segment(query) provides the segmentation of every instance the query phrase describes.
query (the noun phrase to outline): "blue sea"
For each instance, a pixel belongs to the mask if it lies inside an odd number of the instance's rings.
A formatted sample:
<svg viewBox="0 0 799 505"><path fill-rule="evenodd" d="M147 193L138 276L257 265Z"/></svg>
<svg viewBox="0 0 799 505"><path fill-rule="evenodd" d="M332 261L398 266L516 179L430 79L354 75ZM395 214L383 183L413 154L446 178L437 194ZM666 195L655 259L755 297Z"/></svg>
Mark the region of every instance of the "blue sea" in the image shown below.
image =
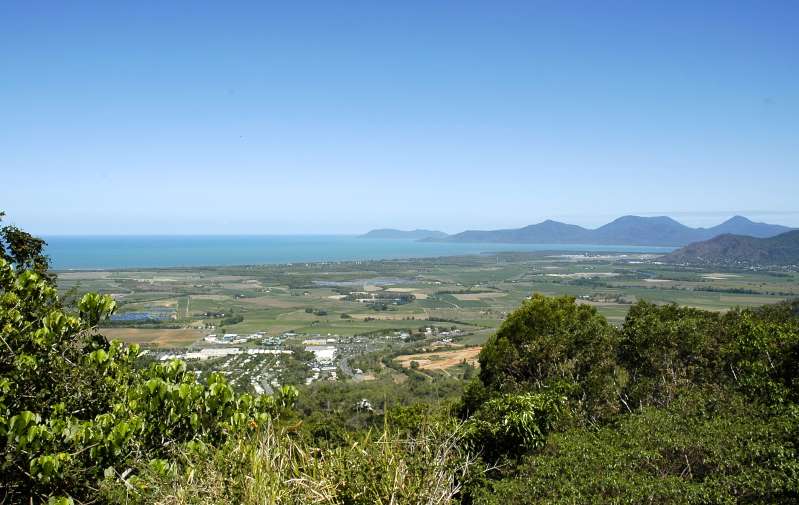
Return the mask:
<svg viewBox="0 0 799 505"><path fill-rule="evenodd" d="M672 251L670 247L625 246L558 244L439 243L396 239L365 239L354 236L334 235L266 235L218 236L54 236L44 237L48 244L45 252L50 256L53 268L59 270L74 270L245 265L416 258L476 254L506 251L530 251L664 253Z"/></svg>

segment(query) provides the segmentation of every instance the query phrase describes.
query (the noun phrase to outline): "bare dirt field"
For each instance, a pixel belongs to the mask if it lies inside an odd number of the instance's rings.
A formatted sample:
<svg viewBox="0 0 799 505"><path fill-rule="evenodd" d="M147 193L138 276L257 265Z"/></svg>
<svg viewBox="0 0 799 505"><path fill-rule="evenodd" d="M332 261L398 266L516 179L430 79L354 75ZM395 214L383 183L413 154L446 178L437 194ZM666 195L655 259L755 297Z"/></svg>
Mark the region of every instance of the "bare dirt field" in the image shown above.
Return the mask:
<svg viewBox="0 0 799 505"><path fill-rule="evenodd" d="M354 319L359 320L365 320L368 318L372 320L384 320L389 321L400 320L404 320L410 315L406 313L396 314L364 313L354 313L349 315Z"/></svg>
<svg viewBox="0 0 799 505"><path fill-rule="evenodd" d="M218 301L227 300L231 298L231 297L227 295L207 294L193 294L191 299L200 300L209 300Z"/></svg>
<svg viewBox="0 0 799 505"><path fill-rule="evenodd" d="M605 277L615 277L619 275L618 273L608 272L576 272L578 273L558 274L547 274L547 276L555 277L568 278L575 278L579 279L582 278Z"/></svg>
<svg viewBox="0 0 799 505"><path fill-rule="evenodd" d="M147 343L156 345L160 347L171 347L184 346L193 342L203 336L203 332L195 329L152 329L130 328L102 328L101 333L110 339L118 339L128 343L135 343L142 344Z"/></svg>
<svg viewBox="0 0 799 505"><path fill-rule="evenodd" d="M725 280L731 278L740 277L740 275L733 274L719 273L712 273L708 274L702 275L703 279L715 280Z"/></svg>
<svg viewBox="0 0 799 505"><path fill-rule="evenodd" d="M361 374L357 374L353 376L353 380L356 382L360 382L371 381L376 379L376 376L372 373L365 373Z"/></svg>
<svg viewBox="0 0 799 505"><path fill-rule="evenodd" d="M453 296L459 300L464 301L477 301L488 298L487 299L507 296L507 293L503 292L481 292L477 293L472 293L454 294Z"/></svg>
<svg viewBox="0 0 799 505"><path fill-rule="evenodd" d="M396 384L401 384L407 381L408 380L408 376L404 374L400 373L396 373L392 374L392 381Z"/></svg>
<svg viewBox="0 0 799 505"><path fill-rule="evenodd" d="M255 280L244 280L246 281L234 282L226 282L221 284L221 288L232 290L245 290L261 288L263 287L259 281Z"/></svg>
<svg viewBox="0 0 799 505"><path fill-rule="evenodd" d="M477 366L477 357L482 347L470 347L460 349L408 355L402 355L395 358L404 368L409 368L414 361L418 363L420 369L437 370L441 370L461 364L464 360L471 365Z"/></svg>

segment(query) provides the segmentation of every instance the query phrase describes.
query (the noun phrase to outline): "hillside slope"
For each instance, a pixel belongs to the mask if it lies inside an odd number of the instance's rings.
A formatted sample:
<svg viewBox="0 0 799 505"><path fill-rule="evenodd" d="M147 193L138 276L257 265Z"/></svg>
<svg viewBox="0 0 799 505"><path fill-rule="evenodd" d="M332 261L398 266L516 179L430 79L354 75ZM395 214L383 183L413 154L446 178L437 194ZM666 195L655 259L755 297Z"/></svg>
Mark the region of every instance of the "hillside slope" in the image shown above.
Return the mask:
<svg viewBox="0 0 799 505"><path fill-rule="evenodd" d="M690 244L663 257L663 261L674 263L731 265L747 266L752 265L799 265L799 229L768 238L760 238L740 235L726 234L704 241Z"/></svg>
<svg viewBox="0 0 799 505"><path fill-rule="evenodd" d="M716 226L708 228L692 228L682 224L667 216L644 217L638 216L624 216L596 229L589 229L574 225L550 220L516 229L484 230L469 230L443 238L429 238L425 240L457 242L566 244L640 245L653 246L683 246L691 243L709 239L727 233L757 237L770 237L792 230L785 226L754 222L742 216L735 216Z"/></svg>
<svg viewBox="0 0 799 505"><path fill-rule="evenodd" d="M716 226L705 229L700 228L697 230L704 233L706 240L723 234L731 234L742 235L760 238L772 237L792 230L792 228L784 226L752 221L742 216L737 215Z"/></svg>
<svg viewBox="0 0 799 505"><path fill-rule="evenodd" d="M460 242L531 243L582 243L589 238L591 230L577 226L550 220L518 229L510 229L486 231L476 230L470 230L448 237L445 241Z"/></svg>

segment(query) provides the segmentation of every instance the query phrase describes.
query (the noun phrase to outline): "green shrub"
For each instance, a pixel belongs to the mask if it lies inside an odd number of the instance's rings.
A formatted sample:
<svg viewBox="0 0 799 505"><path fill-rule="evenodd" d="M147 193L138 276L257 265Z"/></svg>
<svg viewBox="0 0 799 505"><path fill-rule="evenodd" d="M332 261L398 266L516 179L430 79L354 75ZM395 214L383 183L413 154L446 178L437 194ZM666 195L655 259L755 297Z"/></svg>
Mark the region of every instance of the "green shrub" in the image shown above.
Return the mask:
<svg viewBox="0 0 799 505"><path fill-rule="evenodd" d="M480 368L479 377L489 396L494 394L555 389L571 398L573 408L585 413L589 419L604 418L615 413L618 407L617 388L615 379L617 331L592 307L575 303L575 298L566 296L551 298L536 293L531 299L527 300L504 321L497 332L484 346L479 356ZM463 411L476 411L479 405L464 405ZM475 395L474 399L486 398Z"/></svg>
<svg viewBox="0 0 799 505"><path fill-rule="evenodd" d="M549 393L525 393L499 396L485 402L466 422L466 438L474 451L483 453L487 458L494 460L503 455L517 456L544 445L548 434L553 428L562 412L566 399Z"/></svg>
<svg viewBox="0 0 799 505"><path fill-rule="evenodd" d="M0 359L0 465L0 500L12 502L30 498L45 500L60 495L85 500L94 497L96 483L107 475L125 471L131 460L156 459L169 455L171 447L190 444L222 442L231 434L254 429L285 413L296 397L296 391L286 387L274 398L237 395L221 376L213 375L207 384L198 383L193 373L187 373L183 362L159 363L141 371L135 367L140 348L109 341L97 333L97 324L116 310L111 297L87 293L78 304L76 314L62 308L50 278L0 258L0 345L3 349Z"/></svg>
<svg viewBox="0 0 799 505"><path fill-rule="evenodd" d="M709 390L680 395L666 408L647 407L634 414L622 416L617 424L599 429L585 427L552 434L544 448L537 453L526 456L522 465L504 470L504 478L487 482L484 487L473 490L474 504L562 504L585 503L608 504L720 504L753 503L785 504L796 503L799 498L799 462L796 443L799 416L796 410L773 417L756 415L743 397L726 394L722 391Z"/></svg>
<svg viewBox="0 0 799 505"><path fill-rule="evenodd" d="M723 384L743 391L751 397L769 403L782 403L799 399L799 359L799 322L791 312L778 308L789 306L784 303L771 310L733 310L723 315L674 305L661 306L640 302L632 307L624 323L619 349L619 362L627 371L631 378L623 394L632 407L650 405L666 405L685 387L695 385Z"/></svg>

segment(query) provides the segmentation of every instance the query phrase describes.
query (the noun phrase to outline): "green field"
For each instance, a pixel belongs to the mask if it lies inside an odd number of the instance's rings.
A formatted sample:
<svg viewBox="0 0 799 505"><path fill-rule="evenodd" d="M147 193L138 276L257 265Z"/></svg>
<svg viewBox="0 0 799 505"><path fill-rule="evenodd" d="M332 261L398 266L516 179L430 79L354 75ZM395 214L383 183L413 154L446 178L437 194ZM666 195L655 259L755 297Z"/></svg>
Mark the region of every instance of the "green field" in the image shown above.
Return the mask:
<svg viewBox="0 0 799 505"><path fill-rule="evenodd" d="M198 335L224 332L244 334L249 332L352 335L391 330L416 330L430 326L456 326L470 334L465 342L478 345L523 299L535 291L548 295L569 294L594 307L613 322L621 322L631 302L644 300L718 310L772 303L799 295L799 276L796 272L698 269L657 264L656 258L640 255L607 255L597 256L506 253L494 255L391 261L351 262L290 265L58 273L61 291L96 291L113 295L119 303L119 313L155 310L174 310L174 319L156 324L129 324L147 330L152 338L142 338L142 331L136 332L136 341L189 345L192 341L166 338L164 329L196 329ZM376 293L381 296L402 293L416 296L411 303L379 307L340 298L354 292ZM225 313L224 317L210 317L207 313Z"/></svg>

